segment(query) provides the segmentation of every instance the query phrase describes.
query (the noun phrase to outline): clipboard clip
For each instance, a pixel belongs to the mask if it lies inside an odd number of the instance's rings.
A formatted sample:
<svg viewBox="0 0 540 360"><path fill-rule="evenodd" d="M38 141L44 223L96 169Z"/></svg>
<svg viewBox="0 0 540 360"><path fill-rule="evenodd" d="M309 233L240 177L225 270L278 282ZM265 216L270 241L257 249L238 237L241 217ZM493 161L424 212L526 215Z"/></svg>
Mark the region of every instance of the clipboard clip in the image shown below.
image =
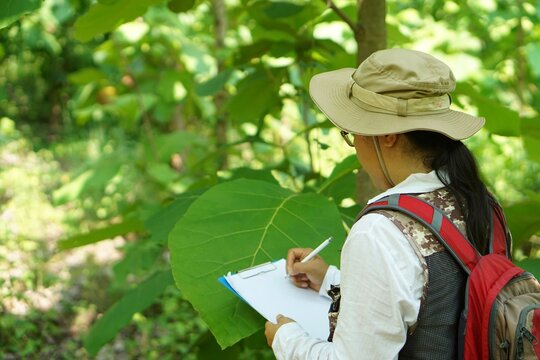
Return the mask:
<svg viewBox="0 0 540 360"><path fill-rule="evenodd" d="M238 271L237 274L240 278L245 279L264 273L276 270L277 268L271 261L251 267Z"/></svg>

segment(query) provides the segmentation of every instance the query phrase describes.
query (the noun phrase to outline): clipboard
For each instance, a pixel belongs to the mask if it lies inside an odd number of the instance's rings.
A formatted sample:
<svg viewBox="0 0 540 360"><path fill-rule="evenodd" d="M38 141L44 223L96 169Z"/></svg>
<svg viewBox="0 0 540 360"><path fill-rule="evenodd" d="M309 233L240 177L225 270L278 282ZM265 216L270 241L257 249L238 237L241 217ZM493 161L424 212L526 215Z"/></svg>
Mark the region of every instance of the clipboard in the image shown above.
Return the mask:
<svg viewBox="0 0 540 360"><path fill-rule="evenodd" d="M294 320L311 336L323 340L327 340L329 333L328 311L331 304L331 300L310 289L297 288L290 279L286 278L285 259L275 261L262 264L239 271L234 274L230 273L217 279L236 296L249 305L266 319L275 323L277 314L281 314Z"/></svg>

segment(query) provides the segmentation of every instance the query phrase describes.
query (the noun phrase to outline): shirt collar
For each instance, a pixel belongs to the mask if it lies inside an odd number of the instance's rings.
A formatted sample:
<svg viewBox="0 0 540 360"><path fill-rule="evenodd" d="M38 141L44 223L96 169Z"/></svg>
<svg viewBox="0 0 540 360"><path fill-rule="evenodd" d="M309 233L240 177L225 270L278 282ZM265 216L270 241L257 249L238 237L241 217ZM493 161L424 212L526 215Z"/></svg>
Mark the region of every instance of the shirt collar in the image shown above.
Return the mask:
<svg viewBox="0 0 540 360"><path fill-rule="evenodd" d="M428 173L414 173L408 176L405 180L391 188L376 196L369 200L368 205L379 200L384 197L394 194L400 194L423 193L431 192L444 187L446 187L437 176L435 170Z"/></svg>

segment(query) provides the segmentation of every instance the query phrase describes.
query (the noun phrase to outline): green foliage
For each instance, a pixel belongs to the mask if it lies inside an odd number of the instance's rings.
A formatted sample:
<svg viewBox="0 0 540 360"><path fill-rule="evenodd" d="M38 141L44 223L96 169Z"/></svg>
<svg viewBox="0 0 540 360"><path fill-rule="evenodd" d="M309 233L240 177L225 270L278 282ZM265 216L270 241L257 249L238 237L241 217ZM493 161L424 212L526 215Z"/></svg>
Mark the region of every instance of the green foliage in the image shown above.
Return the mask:
<svg viewBox="0 0 540 360"><path fill-rule="evenodd" d="M335 206L322 196L311 194L298 194L265 182L250 180L236 180L215 186L199 197L191 206L169 235L169 247L171 251L171 264L176 283L182 290L184 295L194 306L208 325L222 348L230 346L261 328L264 320L247 305L231 294L216 279L227 273L283 257L289 247L312 247L321 239L332 236L337 239L343 239L343 229L340 225L340 216ZM338 251L329 251L325 256L332 264L338 261Z"/></svg>
<svg viewBox="0 0 540 360"><path fill-rule="evenodd" d="M486 121L485 127L491 132L498 135L509 136L518 136L521 134L520 127L521 120L519 115L514 111L496 101L482 95L469 83L459 83L454 94L458 96L463 95L468 96L473 104L478 108L479 115L485 117Z"/></svg>
<svg viewBox="0 0 540 360"><path fill-rule="evenodd" d="M87 233L75 235L74 237L64 239L58 242L58 250L65 250L90 244L109 239L132 232L140 231L144 229L143 223L137 219L125 219L122 223L112 224L104 228L97 229Z"/></svg>
<svg viewBox="0 0 540 360"><path fill-rule="evenodd" d="M119 330L129 323L134 314L142 311L152 304L165 290L167 286L171 285L174 281L169 270L155 273L135 288L129 291L117 302L108 309L105 313L94 325L84 341L85 347L91 356L95 356L103 345L115 337Z"/></svg>
<svg viewBox="0 0 540 360"><path fill-rule="evenodd" d="M42 0L4 0L0 5L0 29L4 28L12 23L18 19L18 18L27 13L37 9L41 6Z"/></svg>
<svg viewBox="0 0 540 360"><path fill-rule="evenodd" d="M359 169L360 165L356 155L350 155L335 167L330 175L320 186L318 192L330 195L338 203L345 198L352 198L355 196L349 196L354 193L355 185L355 170Z"/></svg>
<svg viewBox="0 0 540 360"><path fill-rule="evenodd" d="M516 262L515 264L533 274L537 279L540 278L540 259L536 258L529 258Z"/></svg>
<svg viewBox="0 0 540 360"><path fill-rule="evenodd" d="M280 107L279 88L284 74L284 70L257 69L256 71L239 81L237 85L237 94L231 97L227 107L230 112L233 119L242 122L255 122L263 116Z"/></svg>
<svg viewBox="0 0 540 360"><path fill-rule="evenodd" d="M93 5L88 12L79 18L74 25L75 31L75 37L82 42L88 41L97 35L113 30L122 24L133 20L137 17L143 15L147 10L149 6L153 5L162 4L164 0L120 0L114 1L99 2Z"/></svg>
<svg viewBox="0 0 540 360"><path fill-rule="evenodd" d="M168 8L172 11L176 13L185 12L189 10L194 6L196 1L194 0L170 0L167 5Z"/></svg>
<svg viewBox="0 0 540 360"><path fill-rule="evenodd" d="M540 198L536 196L520 203L514 204L505 208L505 213L507 217L508 224L511 230L513 237L514 246L518 248L540 230Z"/></svg>
<svg viewBox="0 0 540 360"><path fill-rule="evenodd" d="M53 249L74 249L57 256L67 256L85 244L106 245L105 239L122 236L122 257L113 264L112 280L90 282L108 297L124 296L101 317L90 331L85 343L91 353L105 358L119 355L105 342L117 341L131 357L156 359L273 358L260 331L262 319L218 284L216 277L254 263L282 257L292 243L310 246L331 233L339 240L343 237L342 222L350 228L363 204L355 204L357 161L328 121L313 110L306 88L313 73L355 65L357 44L350 28L321 1L255 1L225 2L224 14L210 3L187 0L97 0L69 1L3 0L0 11L0 65L0 114L16 120L0 119L0 220L0 257L0 273L10 274L12 251L24 254L22 264L32 263L32 253L40 267ZM504 204L518 255L529 258L522 265L536 273L538 254L533 240L540 230L537 194L540 190L540 137L539 50L540 31L538 5L534 1L482 3L408 0L388 2L388 46L420 47L450 62L459 80L453 104L486 117L486 130L466 142L478 157L485 179ZM9 339L8 352L28 357L59 357L38 333L54 333L53 340L68 337L67 325L54 322L58 314L45 315L39 324L39 313L32 313L25 323L12 314L0 317L2 335L13 331L17 338ZM1 288L0 305L14 293L30 291L38 284L59 281L41 279L43 271L28 268L22 277ZM78 308L70 317L97 316L109 306L93 298L72 300ZM168 266L168 237L175 280L182 293L171 287L169 271L155 272ZM354 21L357 14L355 1L338 2L344 14ZM68 346L67 356L84 357L79 339ZM228 26L219 42L218 19ZM324 254L337 264L338 252ZM184 296L201 312L204 324ZM41 339L36 342L23 342L24 337ZM94 265L85 271L107 270Z"/></svg>

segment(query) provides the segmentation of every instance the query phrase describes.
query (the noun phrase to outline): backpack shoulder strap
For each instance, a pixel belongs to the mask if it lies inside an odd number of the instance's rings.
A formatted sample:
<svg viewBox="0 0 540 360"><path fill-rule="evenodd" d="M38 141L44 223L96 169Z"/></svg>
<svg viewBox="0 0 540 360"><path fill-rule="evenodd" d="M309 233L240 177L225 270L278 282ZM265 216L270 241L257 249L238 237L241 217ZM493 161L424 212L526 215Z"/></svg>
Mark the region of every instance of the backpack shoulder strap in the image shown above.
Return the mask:
<svg viewBox="0 0 540 360"><path fill-rule="evenodd" d="M505 255L509 259L511 260L511 235L507 226L503 212L501 207L497 202L493 206L493 212L491 222L491 230L489 248L490 253Z"/></svg>
<svg viewBox="0 0 540 360"><path fill-rule="evenodd" d="M456 260L468 275L478 262L481 256L479 253L463 235L450 219L439 209L427 202L423 200L413 196L401 194L394 194L368 205L363 209L359 216L360 217L373 210L393 210L401 212L413 218L431 230L434 235Z"/></svg>

